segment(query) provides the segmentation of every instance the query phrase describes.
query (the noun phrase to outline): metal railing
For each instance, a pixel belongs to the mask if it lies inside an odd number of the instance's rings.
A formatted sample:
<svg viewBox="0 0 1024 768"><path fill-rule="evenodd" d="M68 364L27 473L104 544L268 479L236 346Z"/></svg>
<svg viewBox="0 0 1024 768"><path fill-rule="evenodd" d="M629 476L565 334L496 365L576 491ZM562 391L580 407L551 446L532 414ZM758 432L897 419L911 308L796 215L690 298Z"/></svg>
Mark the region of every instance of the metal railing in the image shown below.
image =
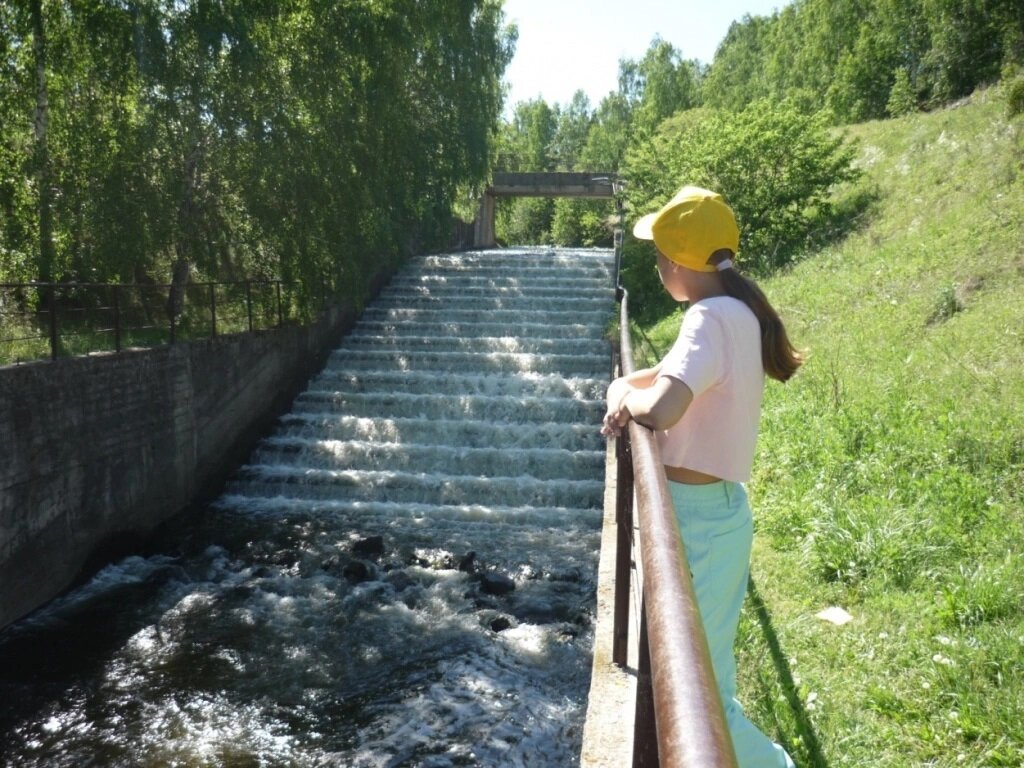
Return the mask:
<svg viewBox="0 0 1024 768"><path fill-rule="evenodd" d="M293 293L296 284L272 279L220 282L192 282L182 285L139 283L0 283L0 365L102 351L118 352L127 347L150 347L189 339L210 338L225 334L275 328L297 318Z"/></svg>
<svg viewBox="0 0 1024 768"><path fill-rule="evenodd" d="M643 583L636 586L641 599L633 766L670 766L674 768L734 768L737 764L720 697L688 567L656 441L652 432L632 421L616 443L617 467L616 515L618 530L613 641L613 661L620 666L626 665L632 563L638 548ZM627 292L620 288L620 376L634 372ZM634 513L637 519L638 541L633 541Z"/></svg>

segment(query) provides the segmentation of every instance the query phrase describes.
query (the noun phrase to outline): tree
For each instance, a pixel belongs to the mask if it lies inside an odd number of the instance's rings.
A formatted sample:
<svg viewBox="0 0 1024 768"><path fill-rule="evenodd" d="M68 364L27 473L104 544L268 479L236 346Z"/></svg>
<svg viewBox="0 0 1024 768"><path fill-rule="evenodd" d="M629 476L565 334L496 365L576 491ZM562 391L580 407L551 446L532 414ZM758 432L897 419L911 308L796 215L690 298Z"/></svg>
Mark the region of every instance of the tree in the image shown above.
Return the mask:
<svg viewBox="0 0 1024 768"><path fill-rule="evenodd" d="M893 85L890 92L885 111L892 117L899 117L913 112L916 108L916 99L911 84L909 75L905 69L899 68L895 72Z"/></svg>
<svg viewBox="0 0 1024 768"><path fill-rule="evenodd" d="M511 124L507 122L503 128L497 163L498 168L511 172L547 172L555 170L556 164L552 149L558 127L558 112L550 107L542 98L516 104ZM508 198L497 201L495 226L497 238L501 241L522 244L551 242L551 225L554 209L554 201L544 198Z"/></svg>
<svg viewBox="0 0 1024 768"><path fill-rule="evenodd" d="M885 117L892 89L900 77L900 99L912 98L916 106L932 106L965 96L981 84L994 81L1006 65L1024 63L1024 5L1017 0L796 0L769 18L745 17L741 23L734 24L719 49L705 81L703 96L709 106L738 110L756 98L787 99L809 114L828 107L838 123Z"/></svg>
<svg viewBox="0 0 1024 768"><path fill-rule="evenodd" d="M5 276L102 280L214 278L279 277L302 281L308 300L324 286L359 297L368 275L414 250L446 241L455 197L484 184L491 168L502 98L501 78L514 46L514 30L504 26L500 0L441 0L428 4L407 0L297 0L284 4L263 0L69 0L59 3L0 4L0 271Z"/></svg>
<svg viewBox="0 0 1024 768"><path fill-rule="evenodd" d="M931 43L923 65L928 73L933 95L939 101L946 101L964 96L979 84L996 80L1002 65L1013 59L1013 54L1022 55L1022 51L1012 49L1024 42L1024 8L1018 0L922 0Z"/></svg>
<svg viewBox="0 0 1024 768"><path fill-rule="evenodd" d="M580 167L601 171L617 172L622 162L626 149L632 139L632 112L624 95L618 92L611 92L602 100L593 116L580 157Z"/></svg>
<svg viewBox="0 0 1024 768"><path fill-rule="evenodd" d="M620 61L620 91L633 106L635 127L643 131L651 131L664 119L679 111L693 108L699 104L700 82L704 74L698 62L683 59L681 53L668 42L656 36L640 62Z"/></svg>
<svg viewBox="0 0 1024 768"><path fill-rule="evenodd" d="M518 103L515 108L512 121L504 125L498 156L498 167L509 172L544 172L554 170L555 162L551 150L557 129L557 113L541 97L528 101Z"/></svg>
<svg viewBox="0 0 1024 768"><path fill-rule="evenodd" d="M555 129L548 148L548 153L558 171L571 171L580 168L581 157L593 119L589 100L583 91L577 90L569 104L563 108L556 106L554 111Z"/></svg>
<svg viewBox="0 0 1024 768"><path fill-rule="evenodd" d="M731 24L715 55L714 59L702 84L702 102L708 106L733 110L739 110L751 102L769 96L770 90L764 65L769 53L770 33L775 19L747 14L739 21Z"/></svg>
<svg viewBox="0 0 1024 768"><path fill-rule="evenodd" d="M656 209L670 198L679 187L690 184L712 189L723 195L735 211L741 231L739 261L746 270L764 275L791 262L813 229L830 218L833 186L855 179L858 172L853 168L854 148L841 137L831 134L825 115L806 116L794 104L762 100L737 113L707 110L686 111L663 123L655 134L628 152L624 172L627 178L627 203L634 216ZM643 291L652 289L651 271L634 248L623 274ZM645 293L643 302L652 299L657 307L657 299Z"/></svg>
<svg viewBox="0 0 1024 768"><path fill-rule="evenodd" d="M49 101L47 81L48 61L46 31L41 0L29 0L32 31L36 90L36 103L34 125L34 143L33 162L38 193L38 214L39 254L38 279L43 282L53 281L55 257L53 239L52 195L49 144Z"/></svg>

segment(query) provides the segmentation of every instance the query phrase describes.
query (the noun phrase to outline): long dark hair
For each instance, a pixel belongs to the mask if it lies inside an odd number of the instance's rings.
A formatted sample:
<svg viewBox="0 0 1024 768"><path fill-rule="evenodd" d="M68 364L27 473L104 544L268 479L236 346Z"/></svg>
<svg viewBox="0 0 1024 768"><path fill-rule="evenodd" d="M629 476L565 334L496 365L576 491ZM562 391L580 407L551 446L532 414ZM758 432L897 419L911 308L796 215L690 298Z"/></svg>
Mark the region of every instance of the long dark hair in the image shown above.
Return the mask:
<svg viewBox="0 0 1024 768"><path fill-rule="evenodd" d="M756 316L761 330L762 363L767 376L782 382L786 381L794 374L804 361L802 354L791 344L781 319L757 284L752 280L740 274L736 267L732 267L717 272L721 279L724 290L728 295L744 302ZM707 262L716 265L726 259L731 259L735 256L729 248L716 251Z"/></svg>

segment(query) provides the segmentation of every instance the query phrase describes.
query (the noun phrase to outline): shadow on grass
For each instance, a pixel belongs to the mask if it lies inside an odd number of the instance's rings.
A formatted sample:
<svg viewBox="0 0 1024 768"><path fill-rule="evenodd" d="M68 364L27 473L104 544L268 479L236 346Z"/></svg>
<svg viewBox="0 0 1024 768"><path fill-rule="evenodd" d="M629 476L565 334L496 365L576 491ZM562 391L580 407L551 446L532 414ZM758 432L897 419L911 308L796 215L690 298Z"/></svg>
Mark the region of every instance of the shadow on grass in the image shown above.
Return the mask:
<svg viewBox="0 0 1024 768"><path fill-rule="evenodd" d="M751 576L748 582L748 598L764 637L777 673L781 688L796 724L796 728L809 762L797 764L805 765L809 768L828 768L828 764L813 725L798 691L786 656L783 652L770 615ZM792 756L795 751L795 745L782 738L782 745Z"/></svg>
<svg viewBox="0 0 1024 768"><path fill-rule="evenodd" d="M877 189L873 187L859 185L854 189L836 201L826 216L819 218L809 232L805 247L810 252L821 250L844 239L852 234L866 229L875 213L881 197Z"/></svg>

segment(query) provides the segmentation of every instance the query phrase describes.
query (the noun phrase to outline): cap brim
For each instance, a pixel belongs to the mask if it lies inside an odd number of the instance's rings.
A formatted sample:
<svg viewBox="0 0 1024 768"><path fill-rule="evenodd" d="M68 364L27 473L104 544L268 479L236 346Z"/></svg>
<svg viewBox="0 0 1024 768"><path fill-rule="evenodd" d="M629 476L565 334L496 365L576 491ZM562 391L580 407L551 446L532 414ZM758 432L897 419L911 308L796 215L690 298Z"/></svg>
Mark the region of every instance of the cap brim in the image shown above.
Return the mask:
<svg viewBox="0 0 1024 768"><path fill-rule="evenodd" d="M635 238L645 240L653 240L653 224L658 216L657 212L646 215L638 220L634 225L632 232Z"/></svg>

